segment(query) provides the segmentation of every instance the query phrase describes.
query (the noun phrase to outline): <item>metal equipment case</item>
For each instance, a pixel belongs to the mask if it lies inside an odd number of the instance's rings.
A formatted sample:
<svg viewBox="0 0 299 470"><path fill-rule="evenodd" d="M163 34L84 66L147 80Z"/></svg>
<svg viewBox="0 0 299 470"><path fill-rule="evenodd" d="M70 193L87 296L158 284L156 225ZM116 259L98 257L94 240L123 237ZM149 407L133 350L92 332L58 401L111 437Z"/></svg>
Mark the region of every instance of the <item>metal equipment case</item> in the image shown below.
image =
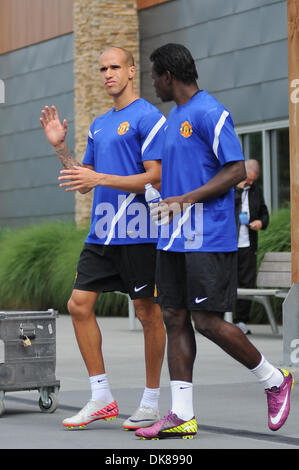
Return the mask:
<svg viewBox="0 0 299 470"><path fill-rule="evenodd" d="M55 378L56 358L56 319L59 313L52 309L45 311L0 311L0 341L1 345L0 364L0 416L4 413L5 409L4 404L4 397L6 392L28 390L38 390L40 395L39 403L40 411L50 413L55 411L58 405L58 400L56 395L60 387L60 382Z"/></svg>

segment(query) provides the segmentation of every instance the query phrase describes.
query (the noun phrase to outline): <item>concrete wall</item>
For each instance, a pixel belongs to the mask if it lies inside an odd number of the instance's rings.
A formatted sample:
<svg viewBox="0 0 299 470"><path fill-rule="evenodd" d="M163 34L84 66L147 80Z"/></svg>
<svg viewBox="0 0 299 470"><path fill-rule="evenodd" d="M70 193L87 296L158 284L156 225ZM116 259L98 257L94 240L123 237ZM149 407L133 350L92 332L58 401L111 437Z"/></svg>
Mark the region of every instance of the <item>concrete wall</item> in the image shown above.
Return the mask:
<svg viewBox="0 0 299 470"><path fill-rule="evenodd" d="M69 34L5 54L0 55L0 77L5 83L5 103L0 105L0 226L18 226L43 220L54 220L64 218L73 218L74 212L74 195L67 193L58 187L57 177L61 167L56 155L46 140L39 121L40 111L46 104L55 104L62 113L61 117L66 117L69 123L68 142L70 149L74 150L74 112L73 103L74 95L73 72L73 35Z"/></svg>
<svg viewBox="0 0 299 470"><path fill-rule="evenodd" d="M287 7L285 0L173 0L173 1L143 10L139 12L141 69L141 92L143 96L158 105L166 115L173 104L161 104L155 96L151 85L149 56L153 49L169 42L181 43L190 49L195 59L199 75L199 85L211 93L231 110L235 123L239 125L288 118Z"/></svg>

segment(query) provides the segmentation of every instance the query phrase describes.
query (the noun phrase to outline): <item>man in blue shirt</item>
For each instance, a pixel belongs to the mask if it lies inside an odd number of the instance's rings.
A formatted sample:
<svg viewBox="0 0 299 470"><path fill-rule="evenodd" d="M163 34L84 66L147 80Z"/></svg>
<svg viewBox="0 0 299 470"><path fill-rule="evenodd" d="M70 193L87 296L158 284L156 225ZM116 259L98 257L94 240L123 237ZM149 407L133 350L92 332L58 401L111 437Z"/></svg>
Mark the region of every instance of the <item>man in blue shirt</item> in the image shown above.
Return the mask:
<svg viewBox="0 0 299 470"><path fill-rule="evenodd" d="M174 100L176 104L168 116L162 163L162 200L152 213L155 218L163 219L168 216L170 223L162 225L159 239L156 277L158 301L162 308L168 343L168 362L172 399L172 404L169 414L160 421L147 428L137 430L136 435L144 439L152 439L174 437L192 438L197 432L197 424L193 409L192 379L193 367L196 355L196 343L192 320L196 330L217 344L226 352L254 373L265 389L268 400L268 422L270 429L275 430L280 428L288 417L290 403L289 398L293 380L289 371L277 369L266 360L237 326L224 320L222 315L227 311L232 311L236 297L237 281L237 234L234 216L234 186L246 178L244 159L229 111L206 91L200 90L197 84L197 73L194 61L188 49L178 44L167 44L154 51L151 56L153 82L158 96L164 101Z"/></svg>
<svg viewBox="0 0 299 470"><path fill-rule="evenodd" d="M72 319L79 347L88 370L91 388L91 400L76 415L64 420L62 425L68 428L80 428L96 420L117 418L118 406L111 393L104 364L101 333L94 314L94 305L101 292L114 291L128 292L134 301L136 314L143 326L145 343L146 385L139 407L133 415L123 423L124 429L135 429L152 424L160 419L158 407L160 373L164 356L165 340L165 330L160 309L153 301L154 291L157 232L155 224L151 222L144 197L144 186L148 182L159 186L161 174L161 139L165 118L153 105L137 96L133 87L133 79L136 71L132 55L122 48L112 47L101 54L99 63L101 79L106 90L113 100L114 106L111 110L95 119L89 130L87 146L82 165L75 161L66 145L67 121L61 123L56 108L45 107L40 120L49 143L53 146L65 169L61 171L60 186L69 191L77 190L84 194L94 188L94 195L90 230L79 260L74 288L68 306Z"/></svg>

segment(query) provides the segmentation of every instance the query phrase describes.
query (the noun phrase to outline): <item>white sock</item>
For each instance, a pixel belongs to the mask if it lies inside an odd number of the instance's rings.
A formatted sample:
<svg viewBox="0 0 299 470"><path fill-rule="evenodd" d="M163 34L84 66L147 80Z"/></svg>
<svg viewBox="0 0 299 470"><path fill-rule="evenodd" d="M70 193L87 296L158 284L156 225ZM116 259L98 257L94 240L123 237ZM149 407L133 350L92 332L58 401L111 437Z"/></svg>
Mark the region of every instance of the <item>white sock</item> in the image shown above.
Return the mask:
<svg viewBox="0 0 299 470"><path fill-rule="evenodd" d="M106 403L110 403L114 400L112 394L110 390L109 383L107 378L107 374L102 374L98 375L89 377L90 384L91 388L92 400L98 400L102 401Z"/></svg>
<svg viewBox="0 0 299 470"><path fill-rule="evenodd" d="M172 400L172 406L171 411L177 415L177 416L185 421L188 421L194 417L193 406L193 384L189 382L181 381L171 381L170 384L171 388Z"/></svg>
<svg viewBox="0 0 299 470"><path fill-rule="evenodd" d="M142 407L144 406L149 407L155 410L159 410L157 409L159 408L158 403L160 395L160 388L151 388L145 387L141 401L139 406Z"/></svg>
<svg viewBox="0 0 299 470"><path fill-rule="evenodd" d="M265 359L262 354L262 358L258 366L250 370L257 378L259 382L263 384L264 388L267 389L271 388L275 386L279 387L282 383L284 379L282 373Z"/></svg>

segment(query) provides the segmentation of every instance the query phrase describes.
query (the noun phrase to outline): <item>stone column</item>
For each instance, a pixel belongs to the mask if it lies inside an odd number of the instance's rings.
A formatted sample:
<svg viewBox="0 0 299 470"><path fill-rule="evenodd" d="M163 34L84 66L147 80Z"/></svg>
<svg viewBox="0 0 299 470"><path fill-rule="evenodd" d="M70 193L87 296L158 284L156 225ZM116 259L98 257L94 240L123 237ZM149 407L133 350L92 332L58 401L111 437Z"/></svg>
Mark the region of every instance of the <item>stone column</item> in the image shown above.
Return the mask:
<svg viewBox="0 0 299 470"><path fill-rule="evenodd" d="M100 82L99 75L99 67L98 63L100 54L109 46L118 46L130 50L134 56L137 73L135 80L136 90L139 94L139 47L138 20L136 0L74 0L74 50L75 102L74 106L75 116L75 153L78 161L82 161L85 150L89 128L94 118L105 112L113 106L111 98L107 95ZM85 226L90 223L92 192L85 195L76 192L75 217L76 224L80 227Z"/></svg>

